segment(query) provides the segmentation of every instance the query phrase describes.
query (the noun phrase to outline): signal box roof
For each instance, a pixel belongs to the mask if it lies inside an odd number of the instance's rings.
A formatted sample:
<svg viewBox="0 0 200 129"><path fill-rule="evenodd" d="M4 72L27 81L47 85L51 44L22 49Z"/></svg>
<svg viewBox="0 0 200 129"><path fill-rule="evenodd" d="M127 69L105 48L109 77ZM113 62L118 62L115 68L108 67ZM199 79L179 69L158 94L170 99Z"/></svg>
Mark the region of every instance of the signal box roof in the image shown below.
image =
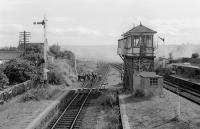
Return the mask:
<svg viewBox="0 0 200 129"><path fill-rule="evenodd" d="M146 27L141 24L133 28L127 32L122 35L123 36L133 35L136 34L137 35L143 33L149 33L153 34L157 33L157 32Z"/></svg>

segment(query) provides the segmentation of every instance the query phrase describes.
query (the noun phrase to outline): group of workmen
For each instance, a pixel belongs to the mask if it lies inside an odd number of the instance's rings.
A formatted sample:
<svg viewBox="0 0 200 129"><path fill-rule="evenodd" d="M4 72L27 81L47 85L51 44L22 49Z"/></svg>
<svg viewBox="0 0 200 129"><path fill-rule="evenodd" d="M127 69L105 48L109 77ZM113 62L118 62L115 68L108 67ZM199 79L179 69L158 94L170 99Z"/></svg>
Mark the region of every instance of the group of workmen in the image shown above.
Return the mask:
<svg viewBox="0 0 200 129"><path fill-rule="evenodd" d="M82 75L78 75L78 81L86 81L91 80L92 81L96 79L102 80L101 79L101 75L97 75L99 74L93 72L89 73L86 73L88 74L84 73Z"/></svg>

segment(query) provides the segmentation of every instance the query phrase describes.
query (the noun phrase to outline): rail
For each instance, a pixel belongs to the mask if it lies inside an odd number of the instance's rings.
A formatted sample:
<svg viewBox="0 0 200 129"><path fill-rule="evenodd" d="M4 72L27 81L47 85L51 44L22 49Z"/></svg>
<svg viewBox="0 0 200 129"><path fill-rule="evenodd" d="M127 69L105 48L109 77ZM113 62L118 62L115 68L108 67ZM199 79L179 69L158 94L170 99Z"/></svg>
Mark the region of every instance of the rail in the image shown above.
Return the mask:
<svg viewBox="0 0 200 129"><path fill-rule="evenodd" d="M84 83L83 86L88 88L90 90L85 92L84 91L82 92L77 93L73 99L70 102L62 113L58 118L54 124L52 125L49 124L47 128L54 129L56 129L62 127L70 129L77 128L78 127L78 123L76 126L76 123L80 117L80 115L87 101L89 101L90 96L93 90L94 85L95 85L99 86L97 78L92 81ZM103 76L104 76L108 75L104 73L108 70L104 70L100 72L102 72ZM97 88L96 86L95 88Z"/></svg>
<svg viewBox="0 0 200 129"><path fill-rule="evenodd" d="M194 89L190 87L185 87L187 86L181 85L179 84L174 82L170 82L170 80L166 79L165 78L164 83L167 84L163 87L166 89L173 92L173 93L177 94L177 88L179 89L180 93L179 95L197 104L200 104L200 91ZM120 72L121 71L122 73L121 65L119 64L110 64L110 66L114 68ZM200 88L200 85L199 86Z"/></svg>
<svg viewBox="0 0 200 129"><path fill-rule="evenodd" d="M168 80L164 80L164 83L167 84L163 87L166 89L176 94L178 94L181 96L199 105L200 105L200 94L188 89L184 88L185 87L181 87L178 85L173 83ZM177 91L178 88L179 92L179 93Z"/></svg>
<svg viewBox="0 0 200 129"><path fill-rule="evenodd" d="M90 92L89 92L84 100L84 101L79 110L70 128L70 129L74 129L73 128L78 117L80 113L83 108L83 107L85 104L88 98L88 97L91 93L92 89L91 88Z"/></svg>
<svg viewBox="0 0 200 129"><path fill-rule="evenodd" d="M69 108L74 101L77 97L79 94L77 94L68 105L66 108L57 120L51 128L52 129L54 129L56 125L57 125L59 121L65 113Z"/></svg>
<svg viewBox="0 0 200 129"><path fill-rule="evenodd" d="M121 73L122 73L122 68L121 64L110 64L111 68L112 67Z"/></svg>

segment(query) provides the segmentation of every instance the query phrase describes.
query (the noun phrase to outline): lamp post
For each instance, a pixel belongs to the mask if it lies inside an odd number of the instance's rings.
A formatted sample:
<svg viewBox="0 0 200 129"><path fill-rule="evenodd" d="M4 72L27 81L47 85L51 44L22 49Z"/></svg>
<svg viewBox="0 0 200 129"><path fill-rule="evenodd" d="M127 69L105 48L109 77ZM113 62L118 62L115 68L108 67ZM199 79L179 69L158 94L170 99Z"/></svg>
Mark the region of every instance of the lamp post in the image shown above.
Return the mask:
<svg viewBox="0 0 200 129"><path fill-rule="evenodd" d="M47 25L47 21L48 21L45 16L44 19L42 21L38 22L34 22L33 24L38 24L43 25L44 29L44 45L43 49L45 49L43 51L44 61L43 76L43 80L45 85L47 82L47 44L48 46L47 39L47 31L46 29Z"/></svg>

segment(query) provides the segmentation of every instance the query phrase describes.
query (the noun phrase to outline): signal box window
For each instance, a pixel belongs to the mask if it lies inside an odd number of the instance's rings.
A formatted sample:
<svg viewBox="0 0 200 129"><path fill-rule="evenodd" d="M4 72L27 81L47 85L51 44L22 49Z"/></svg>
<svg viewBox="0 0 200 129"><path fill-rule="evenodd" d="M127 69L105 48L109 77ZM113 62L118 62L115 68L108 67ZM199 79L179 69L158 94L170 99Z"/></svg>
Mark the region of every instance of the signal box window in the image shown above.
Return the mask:
<svg viewBox="0 0 200 129"><path fill-rule="evenodd" d="M132 36L131 39L132 47L139 47L139 36Z"/></svg>
<svg viewBox="0 0 200 129"><path fill-rule="evenodd" d="M158 78L150 78L150 86L154 86L153 87L158 85Z"/></svg>

